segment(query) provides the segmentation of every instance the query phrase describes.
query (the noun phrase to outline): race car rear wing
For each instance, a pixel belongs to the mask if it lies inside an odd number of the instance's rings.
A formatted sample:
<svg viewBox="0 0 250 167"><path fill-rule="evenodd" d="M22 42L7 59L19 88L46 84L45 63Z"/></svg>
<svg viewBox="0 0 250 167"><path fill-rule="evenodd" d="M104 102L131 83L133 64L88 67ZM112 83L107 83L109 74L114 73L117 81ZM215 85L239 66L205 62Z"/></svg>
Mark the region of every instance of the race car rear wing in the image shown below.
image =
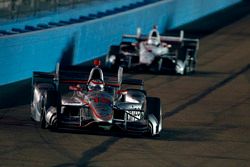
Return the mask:
<svg viewBox="0 0 250 167"><path fill-rule="evenodd" d="M53 83L54 81L55 75L56 77L55 73L43 72L33 72L32 82L32 86L33 85L37 83L43 82L48 83Z"/></svg>
<svg viewBox="0 0 250 167"><path fill-rule="evenodd" d="M163 42L172 43L176 43L189 42L196 43L197 46L199 46L199 39L185 38L184 37L184 32L182 29L179 36L160 36L161 41ZM144 41L148 40L148 36L143 35L139 34L135 35L125 34L122 37L122 38L127 39L134 39L138 41Z"/></svg>
<svg viewBox="0 0 250 167"><path fill-rule="evenodd" d="M58 84L83 84L83 85L87 84L87 81L89 80L83 79L70 78L68 77L66 78L62 76L57 80L55 76L56 76L55 73L37 72L33 72L32 85L38 84L41 83L48 83L58 86ZM105 85L108 86L115 87L119 87L122 85L137 85L142 87L140 87L143 91L144 85L144 84L143 80L135 79L123 79L121 84L116 80L118 79L106 77L105 80Z"/></svg>
<svg viewBox="0 0 250 167"><path fill-rule="evenodd" d="M35 84L40 83L50 83L55 85L56 87L56 89L58 89L59 81L59 72L60 64L58 63L57 62L56 69L55 73L45 72L33 72L32 81L32 88Z"/></svg>
<svg viewBox="0 0 250 167"><path fill-rule="evenodd" d="M57 64L55 72L33 72L32 82L32 86L39 83L49 83L55 85L58 91L59 84L87 84L88 82L88 78L89 74L88 72L74 71L62 71L62 69L59 73L59 64ZM108 74L104 76L104 79L105 85L113 87L121 87L122 84L133 85L140 85L142 90L144 86L144 82L142 80L134 79L123 79L123 68L120 67L118 71L118 76L114 76L114 74Z"/></svg>
<svg viewBox="0 0 250 167"><path fill-rule="evenodd" d="M42 78L53 79L55 77L55 73L43 72L35 72L37 71L33 72L33 78Z"/></svg>

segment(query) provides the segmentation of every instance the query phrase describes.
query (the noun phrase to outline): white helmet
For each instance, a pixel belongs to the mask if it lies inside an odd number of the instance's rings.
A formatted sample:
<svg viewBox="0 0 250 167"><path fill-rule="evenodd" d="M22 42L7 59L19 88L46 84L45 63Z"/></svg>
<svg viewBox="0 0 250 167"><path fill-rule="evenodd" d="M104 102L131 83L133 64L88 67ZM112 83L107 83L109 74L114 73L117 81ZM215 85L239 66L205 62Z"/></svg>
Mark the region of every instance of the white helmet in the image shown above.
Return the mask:
<svg viewBox="0 0 250 167"><path fill-rule="evenodd" d="M102 70L99 67L101 63L100 60L94 60L94 65L96 66L92 68L89 76L87 88L91 91L92 90L99 91L103 91L104 89L104 79Z"/></svg>
<svg viewBox="0 0 250 167"><path fill-rule="evenodd" d="M147 40L149 41L147 43L150 45L158 46L160 44L159 40L158 40L153 37Z"/></svg>
<svg viewBox="0 0 250 167"><path fill-rule="evenodd" d="M90 80L88 84L88 90L91 91L103 91L104 89L104 82L102 80L98 79L92 79L94 80Z"/></svg>
<svg viewBox="0 0 250 167"><path fill-rule="evenodd" d="M160 35L156 27L154 27L150 32L149 34L147 43L151 45L155 45L155 46L159 45L161 41L160 40Z"/></svg>

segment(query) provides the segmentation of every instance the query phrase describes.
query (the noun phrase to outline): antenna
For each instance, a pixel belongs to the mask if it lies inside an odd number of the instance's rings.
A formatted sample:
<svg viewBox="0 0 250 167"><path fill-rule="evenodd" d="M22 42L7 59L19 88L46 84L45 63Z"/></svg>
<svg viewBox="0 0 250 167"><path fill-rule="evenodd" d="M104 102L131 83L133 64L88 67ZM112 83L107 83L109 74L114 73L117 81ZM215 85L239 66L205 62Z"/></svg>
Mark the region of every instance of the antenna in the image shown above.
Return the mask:
<svg viewBox="0 0 250 167"><path fill-rule="evenodd" d="M141 35L141 28L139 26L137 29L137 37L139 38Z"/></svg>
<svg viewBox="0 0 250 167"><path fill-rule="evenodd" d="M119 66L118 73L118 82L121 86L122 83L123 75L123 67Z"/></svg>
<svg viewBox="0 0 250 167"><path fill-rule="evenodd" d="M59 75L60 63L57 63L56 66L56 70L54 80L56 87L57 91L59 87Z"/></svg>
<svg viewBox="0 0 250 167"><path fill-rule="evenodd" d="M57 63L56 65L56 69L55 76L54 80L58 80L59 79L59 75L60 63Z"/></svg>
<svg viewBox="0 0 250 167"><path fill-rule="evenodd" d="M180 32L180 40L182 41L184 38L184 31L182 29Z"/></svg>

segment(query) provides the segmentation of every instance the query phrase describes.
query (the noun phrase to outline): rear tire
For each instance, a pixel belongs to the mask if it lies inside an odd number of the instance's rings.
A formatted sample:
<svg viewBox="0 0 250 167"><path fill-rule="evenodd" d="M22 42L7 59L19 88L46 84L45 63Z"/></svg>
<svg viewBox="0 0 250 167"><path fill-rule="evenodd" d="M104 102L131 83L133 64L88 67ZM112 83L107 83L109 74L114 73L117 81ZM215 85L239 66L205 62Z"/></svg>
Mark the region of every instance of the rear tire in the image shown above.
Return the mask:
<svg viewBox="0 0 250 167"><path fill-rule="evenodd" d="M109 52L106 57L105 60L105 65L108 69L112 69L120 67L119 66L119 58L120 46L112 45L110 48Z"/></svg>
<svg viewBox="0 0 250 167"><path fill-rule="evenodd" d="M195 73L196 69L196 62L195 57L190 57L189 64L189 73Z"/></svg>
<svg viewBox="0 0 250 167"><path fill-rule="evenodd" d="M40 120L41 124L42 125L40 125L42 129L47 129L48 128L48 124L46 122L45 117L45 113L44 109L42 109L41 118L41 122Z"/></svg>
<svg viewBox="0 0 250 167"><path fill-rule="evenodd" d="M177 60L175 70L176 74L182 75L186 75L186 71L187 73L186 68L187 68L185 62L184 62L181 60Z"/></svg>

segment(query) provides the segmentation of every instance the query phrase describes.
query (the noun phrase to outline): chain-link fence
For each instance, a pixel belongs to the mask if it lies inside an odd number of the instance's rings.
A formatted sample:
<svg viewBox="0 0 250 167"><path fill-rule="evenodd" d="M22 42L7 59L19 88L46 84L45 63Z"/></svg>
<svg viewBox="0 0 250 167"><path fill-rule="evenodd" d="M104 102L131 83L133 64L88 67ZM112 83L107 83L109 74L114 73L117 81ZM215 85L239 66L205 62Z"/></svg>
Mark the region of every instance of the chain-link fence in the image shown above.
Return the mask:
<svg viewBox="0 0 250 167"><path fill-rule="evenodd" d="M16 19L32 15L36 15L40 12L45 11L57 11L58 8L65 7L74 8L77 4L84 3L89 3L92 1L90 0L0 0L0 19L3 20Z"/></svg>

